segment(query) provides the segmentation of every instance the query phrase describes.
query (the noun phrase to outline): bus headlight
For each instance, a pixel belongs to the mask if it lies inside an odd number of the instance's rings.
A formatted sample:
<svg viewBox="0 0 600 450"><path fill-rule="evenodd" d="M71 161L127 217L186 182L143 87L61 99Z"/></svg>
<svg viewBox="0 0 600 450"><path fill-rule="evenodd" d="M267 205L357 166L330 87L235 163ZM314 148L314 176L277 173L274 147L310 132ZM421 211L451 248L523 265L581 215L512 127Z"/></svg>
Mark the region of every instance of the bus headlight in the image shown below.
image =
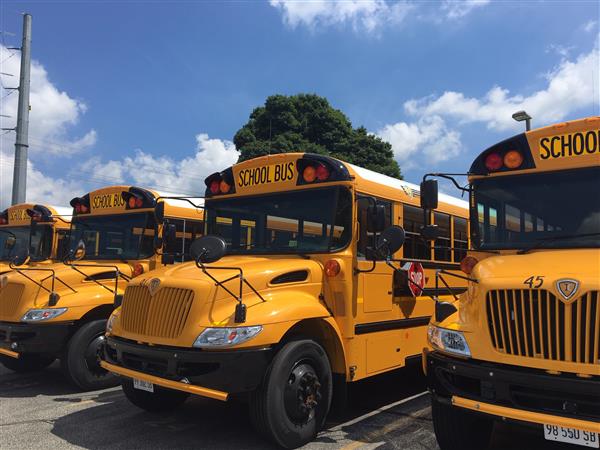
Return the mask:
<svg viewBox="0 0 600 450"><path fill-rule="evenodd" d="M467 342L462 332L441 328L430 324L428 330L428 339L430 344L435 348L441 351L452 354L463 356L470 357L471 353Z"/></svg>
<svg viewBox="0 0 600 450"><path fill-rule="evenodd" d="M108 319L106 325L106 333L111 333L113 328L114 323L117 318L117 316L116 314L112 314Z"/></svg>
<svg viewBox="0 0 600 450"><path fill-rule="evenodd" d="M206 328L196 339L193 344L193 347L201 348L202 347L215 347L236 345L244 342L254 337L262 330L262 326L250 326L244 327Z"/></svg>
<svg viewBox="0 0 600 450"><path fill-rule="evenodd" d="M49 308L45 309L31 309L25 313L21 320L23 322L35 322L44 321L56 318L66 312L68 308Z"/></svg>

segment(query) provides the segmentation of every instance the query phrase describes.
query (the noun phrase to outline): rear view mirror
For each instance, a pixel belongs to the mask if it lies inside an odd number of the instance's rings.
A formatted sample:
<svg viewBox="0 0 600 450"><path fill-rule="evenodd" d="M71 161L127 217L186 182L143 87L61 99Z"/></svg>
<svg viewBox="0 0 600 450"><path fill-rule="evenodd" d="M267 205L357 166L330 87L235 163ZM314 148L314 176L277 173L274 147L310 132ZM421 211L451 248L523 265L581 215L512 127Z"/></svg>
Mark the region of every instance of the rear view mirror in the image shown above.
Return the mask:
<svg viewBox="0 0 600 450"><path fill-rule="evenodd" d="M11 234L6 238L4 245L5 249L9 251L10 251L15 247L17 240L15 236Z"/></svg>
<svg viewBox="0 0 600 450"><path fill-rule="evenodd" d="M439 225L432 224L421 227L421 236L424 240L429 241L433 241L437 239L438 239L440 233L439 229Z"/></svg>
<svg viewBox="0 0 600 450"><path fill-rule="evenodd" d="M385 229L386 223L386 213L384 205L369 205L367 209L367 228L368 232L377 233L381 232Z"/></svg>
<svg viewBox="0 0 600 450"><path fill-rule="evenodd" d="M162 240L165 247L170 248L174 247L176 244L176 225L171 223L166 223L163 225Z"/></svg>
<svg viewBox="0 0 600 450"><path fill-rule="evenodd" d="M194 241L190 247L190 256L196 261L200 263L210 263L215 262L222 258L225 254L227 244L221 237L212 235L206 235Z"/></svg>
<svg viewBox="0 0 600 450"><path fill-rule="evenodd" d="M426 210L432 210L438 208L438 180L423 180L420 185L420 203L422 208Z"/></svg>
<svg viewBox="0 0 600 450"><path fill-rule="evenodd" d="M161 224L164 220L164 205L165 207L164 201L160 201L155 207L155 215L156 221Z"/></svg>
<svg viewBox="0 0 600 450"><path fill-rule="evenodd" d="M28 263L29 259L30 259L29 250L26 246L24 246L17 249L11 261L13 266L21 266Z"/></svg>
<svg viewBox="0 0 600 450"><path fill-rule="evenodd" d="M73 261L79 261L85 256L86 250L85 244L83 240L79 240L77 244L78 245L73 246L69 249L68 256L68 260L72 262Z"/></svg>
<svg viewBox="0 0 600 450"><path fill-rule="evenodd" d="M390 257L402 247L405 241L405 232L403 228L399 226L394 225L385 229L378 238L377 247L378 253L385 257Z"/></svg>

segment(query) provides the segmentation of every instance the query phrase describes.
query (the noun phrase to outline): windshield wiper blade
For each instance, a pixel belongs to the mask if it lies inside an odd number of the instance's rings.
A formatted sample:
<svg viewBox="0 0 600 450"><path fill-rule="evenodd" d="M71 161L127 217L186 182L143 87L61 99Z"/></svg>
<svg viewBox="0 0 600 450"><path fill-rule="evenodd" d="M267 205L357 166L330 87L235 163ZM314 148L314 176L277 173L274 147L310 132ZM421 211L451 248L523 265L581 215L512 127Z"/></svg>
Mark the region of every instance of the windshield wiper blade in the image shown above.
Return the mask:
<svg viewBox="0 0 600 450"><path fill-rule="evenodd" d="M528 247L518 251L517 254L524 254L529 252L529 251L544 247L548 243L554 242L560 240L565 240L577 238L582 237L587 237L596 236L600 235L600 232L595 232L593 233L573 234L565 235L553 236L538 238L535 243Z"/></svg>

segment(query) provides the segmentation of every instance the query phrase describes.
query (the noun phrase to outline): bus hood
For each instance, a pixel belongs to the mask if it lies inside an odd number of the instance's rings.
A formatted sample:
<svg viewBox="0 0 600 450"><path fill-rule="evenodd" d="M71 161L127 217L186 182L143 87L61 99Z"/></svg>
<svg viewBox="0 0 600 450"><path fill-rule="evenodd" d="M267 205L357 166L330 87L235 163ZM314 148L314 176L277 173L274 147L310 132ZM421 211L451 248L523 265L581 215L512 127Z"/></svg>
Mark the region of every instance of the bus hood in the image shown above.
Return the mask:
<svg viewBox="0 0 600 450"><path fill-rule="evenodd" d="M115 321L113 334L129 339L166 345L182 345L189 346L204 328L214 326L245 326L270 324L300 319L307 313L301 309L318 305L320 311L327 312L319 303L319 297L322 292L323 271L322 266L318 261L294 257L278 257L230 256L207 266L207 275L193 263L187 263L154 271L135 279L127 288L119 314L119 320ZM245 323L235 323L234 312L240 290L240 283L238 267L242 269L244 278L249 284L242 285L242 300L248 309ZM220 287L210 276L224 283Z"/></svg>
<svg viewBox="0 0 600 450"><path fill-rule="evenodd" d="M114 302L114 295L109 291L114 289L115 285L113 273L114 269L105 266L116 266L126 277L131 277L132 271L130 264L119 262L101 262L85 262L86 267L77 267L84 275L70 267L60 263L39 265L39 270L28 270L30 266L24 266L21 273L15 270L4 274L0 289L0 321L18 322L29 309L49 308L49 294L48 290L52 290L52 276L54 272L54 291L60 296L54 308L68 308L68 312L56 318L56 321L77 320L91 308L100 304ZM119 291L123 290L126 282L122 279L119 283ZM98 285L94 280L105 286Z"/></svg>

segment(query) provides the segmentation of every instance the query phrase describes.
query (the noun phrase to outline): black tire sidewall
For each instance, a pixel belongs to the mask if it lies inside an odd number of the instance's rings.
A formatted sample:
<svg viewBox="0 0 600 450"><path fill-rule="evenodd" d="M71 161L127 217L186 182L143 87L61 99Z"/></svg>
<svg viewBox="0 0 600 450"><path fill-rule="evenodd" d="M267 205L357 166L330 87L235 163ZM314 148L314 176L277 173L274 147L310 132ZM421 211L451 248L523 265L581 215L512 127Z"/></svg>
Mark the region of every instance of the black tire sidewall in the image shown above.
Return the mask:
<svg viewBox="0 0 600 450"><path fill-rule="evenodd" d="M326 352L319 344L311 340L291 341L284 345L274 359L267 374L263 393L266 397L266 412L269 431L276 442L286 448L292 448L300 446L313 439L324 424L331 404L332 394L332 377L330 364ZM317 374L321 384L320 392L322 397L320 403L325 407L318 407L314 418L305 424L299 425L291 421L287 414L284 403L284 388L292 369L296 363L303 360L310 360Z"/></svg>
<svg viewBox="0 0 600 450"><path fill-rule="evenodd" d="M432 415L435 435L439 445L442 450L453 450L457 449L466 450L484 450L488 448L493 429L493 420L487 417L466 411L456 407L442 403L432 397Z"/></svg>
<svg viewBox="0 0 600 450"><path fill-rule="evenodd" d="M103 376L98 376L90 372L87 366L84 355L92 339L100 333L104 332L106 324L106 319L101 319L88 322L80 327L72 337L68 343L68 347L62 361L63 369L72 381L79 387L85 390L100 389L118 385L119 381L117 376L107 371Z"/></svg>

